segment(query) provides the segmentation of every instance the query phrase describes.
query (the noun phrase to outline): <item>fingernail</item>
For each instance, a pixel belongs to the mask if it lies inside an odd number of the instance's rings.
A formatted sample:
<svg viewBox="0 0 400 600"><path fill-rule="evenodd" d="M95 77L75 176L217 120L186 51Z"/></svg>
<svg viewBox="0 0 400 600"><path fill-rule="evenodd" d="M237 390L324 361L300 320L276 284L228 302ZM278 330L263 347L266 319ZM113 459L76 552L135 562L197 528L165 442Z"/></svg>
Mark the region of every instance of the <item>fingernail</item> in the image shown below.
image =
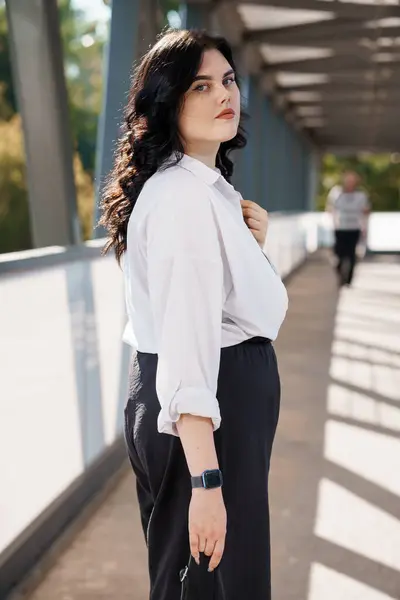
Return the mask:
<svg viewBox="0 0 400 600"><path fill-rule="evenodd" d="M214 569L209 567L208 569L209 570L207 571L211 573L213 570Z"/></svg>

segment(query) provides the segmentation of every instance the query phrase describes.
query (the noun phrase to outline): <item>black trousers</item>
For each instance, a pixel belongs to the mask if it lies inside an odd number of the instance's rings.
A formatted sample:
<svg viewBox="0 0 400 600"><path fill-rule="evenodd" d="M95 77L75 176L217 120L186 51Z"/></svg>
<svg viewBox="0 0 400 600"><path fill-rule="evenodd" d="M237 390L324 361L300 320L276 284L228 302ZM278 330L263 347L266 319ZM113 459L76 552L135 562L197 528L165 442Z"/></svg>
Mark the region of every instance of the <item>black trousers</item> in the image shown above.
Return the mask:
<svg viewBox="0 0 400 600"><path fill-rule="evenodd" d="M338 259L336 267L338 273L340 284L350 284L353 278L356 261L356 250L360 235L360 229L355 230L335 230L335 242L334 251Z"/></svg>
<svg viewBox="0 0 400 600"><path fill-rule="evenodd" d="M271 599L269 509L268 504L268 478L272 446L279 415L280 399L280 383L275 353L272 344L263 338L253 339L221 350L221 357L217 393L222 419L221 427L214 434L217 453L224 479L223 494L227 512L227 535L224 555L219 567L211 574L206 571L208 559L202 558L196 577L204 592L199 590L198 597L202 600L267 600ZM160 408L155 389L157 355L138 352L133 355L130 377L130 393L125 412L125 433L129 456L136 479L142 524L148 547L151 600L179 600L181 590L179 572L187 564L190 553L188 534L188 509L191 497L190 477L180 438L157 432L157 418Z"/></svg>

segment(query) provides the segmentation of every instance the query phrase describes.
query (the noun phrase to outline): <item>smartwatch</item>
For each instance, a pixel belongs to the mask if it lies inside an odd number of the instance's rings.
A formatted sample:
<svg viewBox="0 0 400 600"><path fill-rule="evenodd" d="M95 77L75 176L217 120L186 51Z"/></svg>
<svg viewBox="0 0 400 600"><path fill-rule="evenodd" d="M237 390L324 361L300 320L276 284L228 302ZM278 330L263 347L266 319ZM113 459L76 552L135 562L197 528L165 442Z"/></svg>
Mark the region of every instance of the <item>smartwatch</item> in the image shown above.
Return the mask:
<svg viewBox="0 0 400 600"><path fill-rule="evenodd" d="M213 470L207 470L203 472L200 476L191 477L192 488L197 488L212 489L222 487L223 482L222 473L218 468Z"/></svg>

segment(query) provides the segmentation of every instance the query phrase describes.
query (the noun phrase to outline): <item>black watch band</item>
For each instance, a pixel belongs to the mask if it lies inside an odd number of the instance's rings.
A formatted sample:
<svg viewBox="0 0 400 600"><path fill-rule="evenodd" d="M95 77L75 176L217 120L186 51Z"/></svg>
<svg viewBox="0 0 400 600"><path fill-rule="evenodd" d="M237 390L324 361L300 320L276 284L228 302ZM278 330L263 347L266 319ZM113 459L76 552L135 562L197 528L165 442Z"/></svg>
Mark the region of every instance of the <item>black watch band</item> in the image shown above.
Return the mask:
<svg viewBox="0 0 400 600"><path fill-rule="evenodd" d="M212 489L222 487L223 482L222 473L218 468L213 470L207 470L203 472L200 476L195 476L191 477L192 488L197 488Z"/></svg>

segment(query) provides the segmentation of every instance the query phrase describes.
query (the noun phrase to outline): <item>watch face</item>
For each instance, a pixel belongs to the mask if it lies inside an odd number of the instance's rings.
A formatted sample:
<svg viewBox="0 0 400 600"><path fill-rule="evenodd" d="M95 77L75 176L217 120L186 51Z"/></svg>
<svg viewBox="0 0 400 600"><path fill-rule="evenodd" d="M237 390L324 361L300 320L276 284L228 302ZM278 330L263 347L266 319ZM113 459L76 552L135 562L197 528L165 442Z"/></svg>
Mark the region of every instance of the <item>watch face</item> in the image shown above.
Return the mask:
<svg viewBox="0 0 400 600"><path fill-rule="evenodd" d="M212 470L210 471L205 471L203 474L204 487L208 489L218 487L220 487L222 482L221 479L221 475L219 470Z"/></svg>

